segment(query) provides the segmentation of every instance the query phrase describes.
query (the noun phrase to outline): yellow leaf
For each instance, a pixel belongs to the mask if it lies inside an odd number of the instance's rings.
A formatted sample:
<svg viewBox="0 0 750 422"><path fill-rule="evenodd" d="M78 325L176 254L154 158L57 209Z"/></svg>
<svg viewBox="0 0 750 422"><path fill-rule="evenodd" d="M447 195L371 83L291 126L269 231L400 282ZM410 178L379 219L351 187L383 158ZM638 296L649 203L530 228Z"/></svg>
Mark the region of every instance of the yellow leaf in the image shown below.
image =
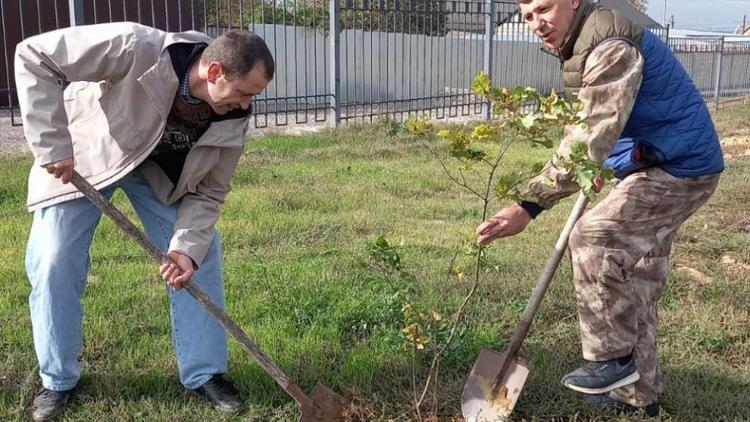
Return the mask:
<svg viewBox="0 0 750 422"><path fill-rule="evenodd" d="M434 321L440 321L442 320L442 316L440 313L433 309L431 309L432 317Z"/></svg>

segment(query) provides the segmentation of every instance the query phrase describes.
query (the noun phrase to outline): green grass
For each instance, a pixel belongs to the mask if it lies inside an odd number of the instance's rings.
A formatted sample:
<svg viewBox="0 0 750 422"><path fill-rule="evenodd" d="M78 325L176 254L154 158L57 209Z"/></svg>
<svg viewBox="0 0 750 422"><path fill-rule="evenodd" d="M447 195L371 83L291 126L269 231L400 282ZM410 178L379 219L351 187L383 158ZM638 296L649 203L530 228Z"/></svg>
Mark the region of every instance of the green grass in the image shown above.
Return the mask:
<svg viewBox="0 0 750 422"><path fill-rule="evenodd" d="M403 301L368 262L367 244L382 234L397 246L405 267L416 278L410 287L416 300L450 315L468 289L468 282L445 276L452 257L473 239L473 229L482 217L475 200L444 177L439 165L421 146L405 139L385 137L383 126L360 126L301 137L273 136L251 140L238 170L219 225L223 238L228 312L306 392L319 380L351 399L350 418L356 420L412 420L410 353L402 349ZM184 392L177 381L175 357L171 345L167 299L153 263L110 222L103 219L92 247L92 270L84 301L85 311L81 389L61 421L118 420L297 420L296 406L235 341L230 340L230 374L252 409L240 417L221 416ZM748 420L750 416L750 280L744 266L750 262L750 160L729 160L718 193L685 226L674 246L675 271L661 304L660 348L666 380L662 411L664 421ZM489 247L489 260L493 263L467 312L466 328L441 365L437 408L440 421L460 418L460 391L481 346L501 350L512 332L572 202L568 200L539 218L524 234ZM31 220L24 206L29 156L0 156L0 420L23 420L38 384L27 302L29 286L24 269L24 248ZM563 262L524 347L533 367L514 413L515 420L612 420L612 416L584 404L558 384L561 376L580 362L578 330L569 263ZM745 124L748 107L723 111L716 120L734 128ZM507 158L508 165L538 161L546 151L514 149ZM123 194L118 192L114 203L135 217ZM473 258L459 253L456 264L470 270ZM419 374L425 374L428 361L418 360Z"/></svg>

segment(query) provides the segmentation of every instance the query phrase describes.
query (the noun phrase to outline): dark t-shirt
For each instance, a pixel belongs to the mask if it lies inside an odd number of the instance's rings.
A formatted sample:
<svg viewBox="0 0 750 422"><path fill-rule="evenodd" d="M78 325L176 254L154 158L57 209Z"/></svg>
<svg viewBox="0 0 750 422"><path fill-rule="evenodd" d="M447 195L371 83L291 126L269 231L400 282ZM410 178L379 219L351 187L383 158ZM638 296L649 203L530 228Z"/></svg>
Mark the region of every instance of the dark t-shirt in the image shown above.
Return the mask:
<svg viewBox="0 0 750 422"><path fill-rule="evenodd" d="M207 45L206 43L193 44L189 43L178 43L167 47L176 74L180 82L161 139L149 158L155 162L175 185L179 180L188 152L206 131L212 122L237 118L244 118L250 114L250 110L235 109L223 115L216 114L207 102L201 101L195 104L184 97L182 88L191 65L196 62Z"/></svg>

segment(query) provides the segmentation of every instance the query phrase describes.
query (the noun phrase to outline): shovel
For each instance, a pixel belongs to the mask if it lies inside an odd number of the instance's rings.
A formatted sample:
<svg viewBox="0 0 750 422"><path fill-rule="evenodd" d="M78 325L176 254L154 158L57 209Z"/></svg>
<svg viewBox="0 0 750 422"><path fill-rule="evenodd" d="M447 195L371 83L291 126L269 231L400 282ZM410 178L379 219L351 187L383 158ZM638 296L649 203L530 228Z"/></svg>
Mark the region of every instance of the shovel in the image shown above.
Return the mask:
<svg viewBox="0 0 750 422"><path fill-rule="evenodd" d="M566 249L568 239L573 227L584 211L588 203L586 196L581 192L549 258L516 330L505 353L498 353L490 349L482 348L463 390L461 402L462 414L468 422L489 422L504 421L511 413L519 397L529 371L527 367L516 360L516 355L528 332L532 321Z"/></svg>
<svg viewBox="0 0 750 422"><path fill-rule="evenodd" d="M320 383L316 385L308 397L297 385L291 382L286 374L282 372L251 338L221 309L198 287L189 281L182 287L194 298L238 341L242 344L257 362L283 389L290 396L295 400L301 411L299 422L327 422L340 420L343 414L344 398ZM72 184L129 235L153 258L160 263L170 261L166 254L162 251L137 227L81 176L73 170Z"/></svg>

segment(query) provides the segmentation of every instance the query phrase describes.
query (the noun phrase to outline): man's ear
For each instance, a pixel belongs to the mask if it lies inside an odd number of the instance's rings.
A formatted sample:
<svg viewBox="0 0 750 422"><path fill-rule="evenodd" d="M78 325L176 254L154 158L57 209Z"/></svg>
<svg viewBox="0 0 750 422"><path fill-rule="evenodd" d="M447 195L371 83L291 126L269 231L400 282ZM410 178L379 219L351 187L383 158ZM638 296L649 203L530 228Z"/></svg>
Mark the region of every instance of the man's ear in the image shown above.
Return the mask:
<svg viewBox="0 0 750 422"><path fill-rule="evenodd" d="M218 78L224 75L223 67L220 63L216 62L212 62L208 64L207 73L207 81L211 83L215 83Z"/></svg>
<svg viewBox="0 0 750 422"><path fill-rule="evenodd" d="M576 10L579 8L580 4L580 0L573 0L572 3L573 9Z"/></svg>

